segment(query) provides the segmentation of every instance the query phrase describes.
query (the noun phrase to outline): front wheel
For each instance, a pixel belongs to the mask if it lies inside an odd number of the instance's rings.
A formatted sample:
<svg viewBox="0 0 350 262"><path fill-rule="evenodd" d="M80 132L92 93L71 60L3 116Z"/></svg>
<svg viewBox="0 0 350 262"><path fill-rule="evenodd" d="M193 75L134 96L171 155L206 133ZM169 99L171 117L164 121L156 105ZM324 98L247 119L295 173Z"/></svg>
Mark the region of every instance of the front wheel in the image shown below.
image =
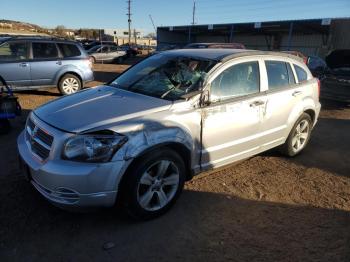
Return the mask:
<svg viewBox="0 0 350 262"><path fill-rule="evenodd" d="M59 90L62 95L69 95L77 92L82 88L82 84L80 79L76 76L72 74L66 74L61 78L59 82L58 87Z"/></svg>
<svg viewBox="0 0 350 262"><path fill-rule="evenodd" d="M122 193L122 201L129 215L137 219L149 219L154 218L163 214L173 205L182 191L184 184L186 171L184 162L178 154L172 150L168 149L162 149L145 155L136 162L134 167L126 175L126 180L121 189Z"/></svg>
<svg viewBox="0 0 350 262"><path fill-rule="evenodd" d="M285 144L282 145L280 149L281 149L282 153L288 156L294 156L298 154L305 148L309 141L311 133L312 127L312 120L309 114L303 113L296 122L293 127L285 143Z"/></svg>

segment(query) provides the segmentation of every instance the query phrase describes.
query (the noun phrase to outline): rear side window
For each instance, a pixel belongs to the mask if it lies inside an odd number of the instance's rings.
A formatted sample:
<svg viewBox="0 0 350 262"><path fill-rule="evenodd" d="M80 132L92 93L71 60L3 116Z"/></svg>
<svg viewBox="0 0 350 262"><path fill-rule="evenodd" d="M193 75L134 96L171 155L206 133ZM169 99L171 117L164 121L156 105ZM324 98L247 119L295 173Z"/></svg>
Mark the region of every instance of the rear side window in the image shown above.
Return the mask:
<svg viewBox="0 0 350 262"><path fill-rule="evenodd" d="M72 44L68 44L58 43L59 49L60 47L61 52L64 57L76 57L81 55L81 53L79 49L76 45Z"/></svg>
<svg viewBox="0 0 350 262"><path fill-rule="evenodd" d="M268 84L269 90L277 90L282 88L287 87L291 84L293 84L293 80L295 82L293 74L289 74L292 72L291 71L289 64L285 62L279 61L265 61L268 79Z"/></svg>
<svg viewBox="0 0 350 262"><path fill-rule="evenodd" d="M42 59L57 58L58 56L58 51L55 44L53 43L32 43L33 53L33 58L36 59Z"/></svg>
<svg viewBox="0 0 350 262"><path fill-rule="evenodd" d="M215 102L216 101L220 101L231 98L236 97L247 95L259 92L260 88L260 84L259 67L258 62L247 62L234 65L225 70L215 78L215 79L211 84L211 100Z"/></svg>
<svg viewBox="0 0 350 262"><path fill-rule="evenodd" d="M294 66L297 76L299 82L302 82L307 80L307 72L302 68L300 66L294 65Z"/></svg>
<svg viewBox="0 0 350 262"><path fill-rule="evenodd" d="M28 52L27 45L25 42L7 42L1 45L0 46L0 61L13 61L24 60L28 58L27 56Z"/></svg>

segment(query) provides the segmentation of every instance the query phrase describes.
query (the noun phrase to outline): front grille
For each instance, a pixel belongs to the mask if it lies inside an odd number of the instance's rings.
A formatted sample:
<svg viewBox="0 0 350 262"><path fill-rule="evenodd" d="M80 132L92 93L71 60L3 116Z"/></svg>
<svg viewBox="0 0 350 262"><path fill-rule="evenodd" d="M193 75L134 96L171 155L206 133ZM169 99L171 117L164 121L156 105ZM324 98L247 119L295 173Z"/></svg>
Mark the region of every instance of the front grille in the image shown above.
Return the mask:
<svg viewBox="0 0 350 262"><path fill-rule="evenodd" d="M38 156L41 160L45 160L48 158L54 138L48 132L41 128L29 117L26 127L26 139L32 152L33 153Z"/></svg>

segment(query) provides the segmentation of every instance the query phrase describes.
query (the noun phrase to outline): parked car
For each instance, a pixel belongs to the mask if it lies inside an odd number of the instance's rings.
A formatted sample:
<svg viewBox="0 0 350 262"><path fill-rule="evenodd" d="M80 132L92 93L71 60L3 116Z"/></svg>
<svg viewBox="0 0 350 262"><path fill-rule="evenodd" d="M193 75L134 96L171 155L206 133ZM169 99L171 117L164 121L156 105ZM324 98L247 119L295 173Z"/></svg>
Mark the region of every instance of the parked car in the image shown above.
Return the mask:
<svg viewBox="0 0 350 262"><path fill-rule="evenodd" d="M187 49L189 48L193 49L194 47L195 49L200 48L222 48L239 49L246 49L244 45L240 43L192 43L187 45L183 48Z"/></svg>
<svg viewBox="0 0 350 262"><path fill-rule="evenodd" d="M122 44L124 45L120 45L120 48L126 52L128 57L133 57L137 55L142 53L141 49L140 51L137 45L131 44L132 45L126 44Z"/></svg>
<svg viewBox="0 0 350 262"><path fill-rule="evenodd" d="M126 54L127 53L116 46L112 45L99 45L94 47L87 51L87 52L92 59L93 63L99 62L103 62L108 63L113 62L122 63L125 58Z"/></svg>
<svg viewBox="0 0 350 262"><path fill-rule="evenodd" d="M318 79L322 79L324 75L328 68L328 67L325 61L321 58L317 56L308 56L307 59L307 65L313 75L314 76L320 78Z"/></svg>
<svg viewBox="0 0 350 262"><path fill-rule="evenodd" d="M306 65L293 56L281 53L230 49L183 49L163 52L149 57L134 65L108 84L82 91L72 96L62 98L35 109L28 117L25 129L18 137L18 149L29 179L34 187L47 199L59 207L73 209L95 206L113 206L118 200L132 217L147 219L161 215L171 207L179 196L186 180L203 171L220 167L252 156L278 146L285 155L292 156L299 154L307 145L313 128L317 121L321 106L319 102L319 83L312 75Z"/></svg>
<svg viewBox="0 0 350 262"><path fill-rule="evenodd" d="M325 71L322 80L321 97L325 99L337 100L343 102L350 103L350 49L344 49L340 50L335 50L331 52L326 57L326 62L328 67Z"/></svg>
<svg viewBox="0 0 350 262"><path fill-rule="evenodd" d="M9 85L15 90L32 89L36 89L41 87L54 86L59 89L60 93L65 95L74 93L80 90L86 82L93 80L93 75L92 66L88 56L79 43L67 40L43 37L8 37L6 38L0 38L0 77L4 78Z"/></svg>
<svg viewBox="0 0 350 262"><path fill-rule="evenodd" d="M94 40L90 40L88 41L83 43L83 46L85 50L89 50L94 47L96 46L105 45L109 45L118 46L116 45L118 44L113 41L100 41Z"/></svg>

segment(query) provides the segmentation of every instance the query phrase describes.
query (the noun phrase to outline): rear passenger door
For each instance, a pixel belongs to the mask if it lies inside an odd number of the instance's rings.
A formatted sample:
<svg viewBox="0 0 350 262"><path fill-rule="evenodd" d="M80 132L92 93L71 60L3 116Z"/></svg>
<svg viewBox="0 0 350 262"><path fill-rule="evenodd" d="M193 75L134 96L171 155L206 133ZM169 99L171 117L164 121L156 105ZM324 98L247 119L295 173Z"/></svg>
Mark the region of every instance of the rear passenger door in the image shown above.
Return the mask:
<svg viewBox="0 0 350 262"><path fill-rule="evenodd" d="M62 65L62 62L59 57L59 53L56 44L53 42L32 42L32 59L30 63L31 69L31 73L32 85L35 86L49 85L53 85L57 73L60 69Z"/></svg>
<svg viewBox="0 0 350 262"><path fill-rule="evenodd" d="M0 45L0 76L4 78L7 83L15 87L28 86L31 84L30 72L29 55L29 51L27 42L23 41L9 41Z"/></svg>
<svg viewBox="0 0 350 262"><path fill-rule="evenodd" d="M284 142L288 133L288 119L295 105L301 100L302 94L302 86L297 83L291 63L281 60L272 60L265 59L265 68L267 76L268 88L266 92L267 98L265 108L263 113L262 130L264 134L262 137L262 146L265 150L276 146Z"/></svg>

